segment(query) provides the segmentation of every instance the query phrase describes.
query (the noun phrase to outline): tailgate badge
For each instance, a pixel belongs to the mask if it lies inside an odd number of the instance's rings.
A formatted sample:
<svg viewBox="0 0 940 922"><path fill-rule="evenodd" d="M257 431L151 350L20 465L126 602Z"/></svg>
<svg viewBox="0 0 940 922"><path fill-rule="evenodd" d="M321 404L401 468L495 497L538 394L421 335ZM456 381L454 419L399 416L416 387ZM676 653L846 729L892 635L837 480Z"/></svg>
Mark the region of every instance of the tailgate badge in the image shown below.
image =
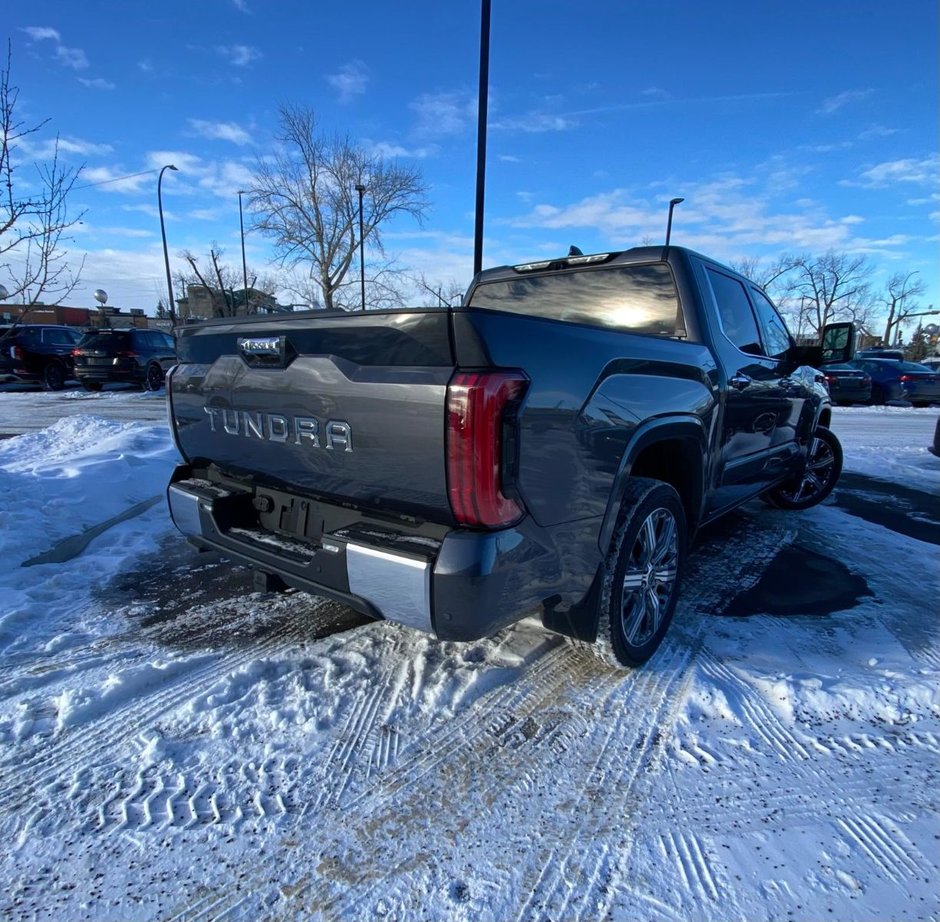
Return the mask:
<svg viewBox="0 0 940 922"><path fill-rule="evenodd" d="M262 337L239 337L237 341L239 352L248 365L255 367L271 367L284 368L294 356L293 350L289 348L285 335Z"/></svg>

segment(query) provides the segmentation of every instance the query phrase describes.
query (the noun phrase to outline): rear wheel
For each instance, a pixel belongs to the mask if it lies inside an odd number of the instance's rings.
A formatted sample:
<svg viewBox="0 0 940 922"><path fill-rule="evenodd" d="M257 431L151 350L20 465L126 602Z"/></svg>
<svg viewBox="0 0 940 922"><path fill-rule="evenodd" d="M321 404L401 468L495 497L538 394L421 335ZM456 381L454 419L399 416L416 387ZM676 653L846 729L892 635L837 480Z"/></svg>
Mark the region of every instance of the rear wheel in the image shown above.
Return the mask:
<svg viewBox="0 0 940 922"><path fill-rule="evenodd" d="M599 605L598 633L592 652L608 665L621 669L640 665L649 659L659 646L672 620L679 592L679 585L687 548L686 519L679 495L671 485L647 478L631 478L623 500L619 522L608 558Z"/></svg>
<svg viewBox="0 0 940 922"><path fill-rule="evenodd" d="M146 368L143 386L146 391L157 391L163 386L164 380L164 373L160 365L156 363L150 363Z"/></svg>
<svg viewBox="0 0 940 922"><path fill-rule="evenodd" d="M802 475L776 487L766 493L765 497L770 504L779 508L791 510L803 510L816 505L828 497L837 483L842 470L843 456L841 445L836 436L828 429L820 427L815 432L810 446L805 468Z"/></svg>
<svg viewBox="0 0 940 922"><path fill-rule="evenodd" d="M63 389L65 385L66 374L65 369L59 362L54 361L47 364L44 369L43 374L43 385L46 390L55 391L59 391Z"/></svg>

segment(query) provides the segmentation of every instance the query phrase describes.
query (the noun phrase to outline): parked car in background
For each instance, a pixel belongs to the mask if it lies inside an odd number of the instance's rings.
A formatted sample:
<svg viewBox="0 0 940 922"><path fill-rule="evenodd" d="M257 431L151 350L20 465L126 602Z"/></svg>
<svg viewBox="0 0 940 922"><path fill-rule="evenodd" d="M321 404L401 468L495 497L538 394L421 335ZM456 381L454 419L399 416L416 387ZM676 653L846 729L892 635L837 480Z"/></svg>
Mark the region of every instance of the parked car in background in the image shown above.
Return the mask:
<svg viewBox="0 0 940 922"><path fill-rule="evenodd" d="M927 406L933 403L940 403L940 374L921 364L891 359L865 358L860 359L856 357L850 364L868 373L872 379L871 402L875 404L881 404L897 400L908 401L916 406Z"/></svg>
<svg viewBox="0 0 940 922"><path fill-rule="evenodd" d="M893 359L903 361L905 357L903 350L883 347L868 348L870 349L859 350L854 357L855 359L872 358L876 358Z"/></svg>
<svg viewBox="0 0 940 922"><path fill-rule="evenodd" d="M871 376L864 370L847 363L824 365L822 369L833 402L840 405L846 405L856 403L867 403L871 400L872 386Z"/></svg>
<svg viewBox="0 0 940 922"><path fill-rule="evenodd" d="M921 364L935 372L940 372L940 357L932 356L922 360L919 364Z"/></svg>
<svg viewBox="0 0 940 922"><path fill-rule="evenodd" d="M135 329L101 329L86 333L72 353L75 376L86 390L99 391L105 383L123 382L137 385L146 390L159 390L163 385L166 373L177 362L175 341L172 336L157 330Z"/></svg>
<svg viewBox="0 0 940 922"><path fill-rule="evenodd" d="M11 324L0 328L0 381L13 382L41 383L47 390L57 391L63 389L67 380L73 378L73 362L72 351L80 340L81 332L66 326L47 324Z"/></svg>

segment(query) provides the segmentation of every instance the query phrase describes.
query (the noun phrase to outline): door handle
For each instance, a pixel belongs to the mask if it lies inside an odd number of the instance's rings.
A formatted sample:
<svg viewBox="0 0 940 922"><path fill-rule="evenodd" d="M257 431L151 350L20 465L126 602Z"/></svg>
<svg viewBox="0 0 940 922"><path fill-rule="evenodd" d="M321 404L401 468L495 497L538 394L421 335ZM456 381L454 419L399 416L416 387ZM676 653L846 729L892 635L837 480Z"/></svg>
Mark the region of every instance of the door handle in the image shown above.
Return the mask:
<svg viewBox="0 0 940 922"><path fill-rule="evenodd" d="M730 386L741 391L750 385L752 379L748 376L740 372L738 372L729 379Z"/></svg>

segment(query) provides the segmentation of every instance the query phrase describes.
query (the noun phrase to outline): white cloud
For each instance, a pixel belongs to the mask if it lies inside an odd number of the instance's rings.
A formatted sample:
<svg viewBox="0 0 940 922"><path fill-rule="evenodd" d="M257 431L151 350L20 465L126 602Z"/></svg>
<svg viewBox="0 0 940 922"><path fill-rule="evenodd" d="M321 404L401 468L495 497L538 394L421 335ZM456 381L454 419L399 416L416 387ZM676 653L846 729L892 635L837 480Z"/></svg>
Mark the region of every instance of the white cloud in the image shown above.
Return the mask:
<svg viewBox="0 0 940 922"><path fill-rule="evenodd" d="M858 186L870 188L884 188L899 184L915 184L935 187L940 176L940 155L935 154L922 159L908 158L880 163L862 172L858 181L842 180L839 185L848 186Z"/></svg>
<svg viewBox="0 0 940 922"><path fill-rule="evenodd" d="M874 90L868 89L866 90L852 90L843 92L835 96L830 97L824 100L820 107L816 110L817 114L826 115L832 114L850 103L866 98L872 94Z"/></svg>
<svg viewBox="0 0 940 922"><path fill-rule="evenodd" d="M354 60L342 66L339 72L326 77L327 81L339 94L339 103L346 104L352 102L355 98L364 94L369 79L367 69L364 63L358 60Z"/></svg>
<svg viewBox="0 0 940 922"><path fill-rule="evenodd" d="M117 87L115 84L103 78L96 78L92 79L84 78L79 78L79 82L86 86L93 89L108 90L113 90Z"/></svg>
<svg viewBox="0 0 940 922"><path fill-rule="evenodd" d="M576 118L569 115L554 114L542 112L531 112L521 116L504 118L490 122L490 127L495 130L521 131L528 133L537 133L566 131L578 127L579 123Z"/></svg>
<svg viewBox="0 0 940 922"><path fill-rule="evenodd" d="M475 123L477 108L477 99L468 92L445 92L433 94L423 94L408 105L417 115L418 120L416 131L419 135L430 136L450 136L462 134Z"/></svg>
<svg viewBox="0 0 940 922"><path fill-rule="evenodd" d="M189 217L195 220L210 221L214 222L219 220L221 216L219 209L204 208L202 209L194 209L188 212L188 217Z"/></svg>
<svg viewBox="0 0 940 922"><path fill-rule="evenodd" d="M87 68L89 64L86 54L82 49L72 48L62 45L58 45L55 52L57 60L64 66L71 69L80 70Z"/></svg>
<svg viewBox="0 0 940 922"><path fill-rule="evenodd" d="M263 57L262 53L253 47L239 44L228 46L216 46L216 52L226 58L231 65L239 67L244 67Z"/></svg>
<svg viewBox="0 0 940 922"><path fill-rule="evenodd" d="M229 141L238 145L245 145L251 143L251 135L235 122L215 122L191 118L187 121L196 133L203 137L213 140L222 140Z"/></svg>
<svg viewBox="0 0 940 922"><path fill-rule="evenodd" d="M49 27L25 27L21 30L26 33L33 39L37 41L46 40L52 40L57 43L60 42L60 34L56 29Z"/></svg>
<svg viewBox="0 0 940 922"><path fill-rule="evenodd" d="M50 27L42 27L30 26L21 29L35 41L52 41L55 45L54 54L59 63L66 67L77 70L88 68L89 63L85 52L81 49L67 47L61 43L61 36L58 30Z"/></svg>
<svg viewBox="0 0 940 922"><path fill-rule="evenodd" d="M94 186L101 187L99 191L111 193L136 193L147 187L151 186L155 181L151 170L129 175L123 170L110 167L102 167L86 167L81 174L80 187Z"/></svg>
<svg viewBox="0 0 940 922"><path fill-rule="evenodd" d="M378 156L385 158L400 158L423 159L434 156L438 153L438 148L434 145L418 147L407 147L398 143L381 141L382 142L372 142L370 146L373 153Z"/></svg>
<svg viewBox="0 0 940 922"><path fill-rule="evenodd" d="M19 139L17 146L19 153L27 157L40 161L49 160L55 156L57 143L59 154L73 154L79 157L96 156L102 156L111 153L113 149L111 145L93 142L70 136L62 136L57 139L48 139L41 141L35 141L27 137Z"/></svg>

